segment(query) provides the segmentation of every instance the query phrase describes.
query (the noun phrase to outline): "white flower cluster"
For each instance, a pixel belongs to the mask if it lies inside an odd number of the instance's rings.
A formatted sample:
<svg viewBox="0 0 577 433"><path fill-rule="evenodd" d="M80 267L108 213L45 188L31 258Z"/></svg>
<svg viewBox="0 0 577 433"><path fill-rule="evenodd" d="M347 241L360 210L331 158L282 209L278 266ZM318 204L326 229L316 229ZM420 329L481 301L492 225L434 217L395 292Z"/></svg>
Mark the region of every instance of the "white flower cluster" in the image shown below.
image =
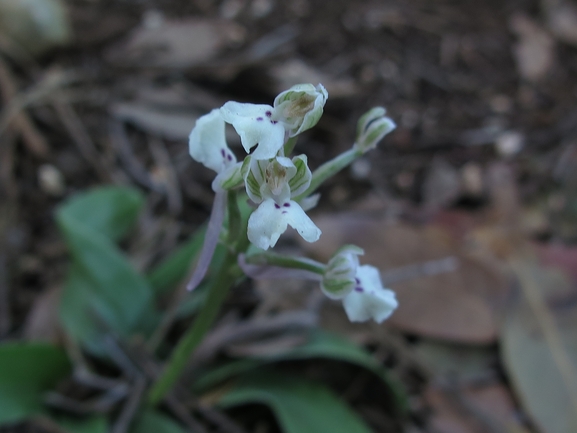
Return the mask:
<svg viewBox="0 0 577 433"><path fill-rule="evenodd" d="M265 250L274 245L290 224L307 242L315 242L322 233L306 214L301 204L306 203L306 198L298 202L292 199L307 191L312 175L305 155L299 155L291 159L284 155L284 145L287 140L314 126L320 118L328 95L323 85L301 84L277 95L273 106L258 104L231 102L198 119L189 137L189 150L192 158L218 173L212 185L215 191L232 189L244 185L250 199L259 205L250 217L248 225L248 238L256 246ZM228 147L225 137L225 122L231 124L239 135L244 149L249 155L240 163Z"/></svg>

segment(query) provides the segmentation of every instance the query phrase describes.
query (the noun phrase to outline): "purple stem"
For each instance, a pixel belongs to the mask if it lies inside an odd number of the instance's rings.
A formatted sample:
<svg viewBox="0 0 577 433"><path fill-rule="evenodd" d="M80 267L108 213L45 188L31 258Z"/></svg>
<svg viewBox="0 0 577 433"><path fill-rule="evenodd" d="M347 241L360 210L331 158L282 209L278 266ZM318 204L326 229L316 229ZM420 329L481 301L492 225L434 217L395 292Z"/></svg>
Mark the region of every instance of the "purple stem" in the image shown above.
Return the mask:
<svg viewBox="0 0 577 433"><path fill-rule="evenodd" d="M224 219L226 207L227 196L227 192L223 190L219 190L215 192L215 197L204 241L196 267L196 268L187 287L188 292L194 290L200 283L206 274L212 260L218 242Z"/></svg>

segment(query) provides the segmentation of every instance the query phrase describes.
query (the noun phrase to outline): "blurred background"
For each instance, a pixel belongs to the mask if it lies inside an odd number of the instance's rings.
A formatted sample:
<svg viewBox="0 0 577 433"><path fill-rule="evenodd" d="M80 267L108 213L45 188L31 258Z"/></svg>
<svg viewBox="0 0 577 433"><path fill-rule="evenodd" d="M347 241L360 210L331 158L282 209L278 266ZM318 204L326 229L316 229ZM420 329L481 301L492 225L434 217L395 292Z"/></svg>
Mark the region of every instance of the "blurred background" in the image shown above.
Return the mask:
<svg viewBox="0 0 577 433"><path fill-rule="evenodd" d="M310 215L324 232L319 243L305 245L287 234L280 247L325 261L342 243L355 243L367 251L362 261L380 267L384 282L398 293L400 308L385 325L351 325L338 306L326 302L320 308L319 326L367 347L409 392L409 415L395 416L368 376L355 371L323 378L353 405L376 432L487 433L537 432L568 433L577 431L577 100L577 4L574 0L402 1L288 0L0 0L0 339L64 342L56 311L69 260L68 249L54 219L55 208L67 198L97 185L131 185L146 195L144 210L132 235L121 245L136 268L144 271L163 260L208 218L212 202L212 173L188 157L187 138L198 117L230 100L271 104L278 93L297 83L323 83L330 95L319 125L301 137L295 152L307 154L312 168L352 147L358 117L373 106L384 106L399 126L377 148L321 187L321 203ZM249 282L233 293L227 307L243 320L305 307L316 289L300 282ZM266 345L239 343L224 347L231 353L250 354L291 345L282 328ZM256 409L240 416L253 432L277 431L271 416ZM239 141L231 134L232 149L241 150Z"/></svg>

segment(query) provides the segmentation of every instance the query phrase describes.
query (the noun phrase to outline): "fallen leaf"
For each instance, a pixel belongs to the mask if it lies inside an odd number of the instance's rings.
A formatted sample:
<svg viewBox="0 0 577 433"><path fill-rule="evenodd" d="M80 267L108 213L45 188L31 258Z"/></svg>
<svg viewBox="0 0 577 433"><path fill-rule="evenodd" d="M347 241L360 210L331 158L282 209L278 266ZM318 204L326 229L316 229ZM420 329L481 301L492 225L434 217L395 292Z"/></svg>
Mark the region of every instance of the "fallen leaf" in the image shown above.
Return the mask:
<svg viewBox="0 0 577 433"><path fill-rule="evenodd" d="M519 282L520 290L505 317L501 333L502 353L503 362L521 403L540 430L549 433L574 433L577 429L577 301L577 292L562 274L541 267L532 259L522 256L512 259L511 263Z"/></svg>
<svg viewBox="0 0 577 433"><path fill-rule="evenodd" d="M496 309L500 304L506 288L501 276L486 264L464 252L454 240L450 232L442 227L433 225L422 227L399 223L389 223L385 220L363 215L350 213L315 218L315 222L324 234L317 243L302 245L305 249L324 262L343 244L356 244L366 251L360 262L372 264L384 272L397 268L455 257L459 264L456 272L445 272L423 278L418 277L391 285L399 300L399 308L387 322L407 332L451 341L484 344L493 342L497 337Z"/></svg>
<svg viewBox="0 0 577 433"><path fill-rule="evenodd" d="M142 105L137 103L117 103L112 105L110 109L113 115L119 119L134 124L143 130L155 135L172 140L187 140L192 129L199 114L190 112L171 112L164 109Z"/></svg>
<svg viewBox="0 0 577 433"><path fill-rule="evenodd" d="M518 41L513 47L513 52L520 75L525 79L529 81L535 82L544 78L552 68L554 63L554 54L555 42L553 38L535 22L527 16L521 13L513 15L510 21L511 30L517 35Z"/></svg>
<svg viewBox="0 0 577 433"><path fill-rule="evenodd" d="M541 2L542 3L547 21L547 26L550 32L559 40L570 44L577 45L577 4L564 0L545 0Z"/></svg>
<svg viewBox="0 0 577 433"><path fill-rule="evenodd" d="M159 20L155 25L143 24L130 35L127 40L114 47L105 56L110 62L124 66L174 68L186 68L198 65L213 58L228 45L236 43L243 38L244 30L241 26L230 21L212 20L203 20L191 18L178 20Z"/></svg>
<svg viewBox="0 0 577 433"><path fill-rule="evenodd" d="M59 313L59 308L62 291L62 287L54 287L47 290L38 297L37 297L33 306L26 319L24 326L24 337L28 340L46 342L58 345L64 342L64 333L60 324Z"/></svg>

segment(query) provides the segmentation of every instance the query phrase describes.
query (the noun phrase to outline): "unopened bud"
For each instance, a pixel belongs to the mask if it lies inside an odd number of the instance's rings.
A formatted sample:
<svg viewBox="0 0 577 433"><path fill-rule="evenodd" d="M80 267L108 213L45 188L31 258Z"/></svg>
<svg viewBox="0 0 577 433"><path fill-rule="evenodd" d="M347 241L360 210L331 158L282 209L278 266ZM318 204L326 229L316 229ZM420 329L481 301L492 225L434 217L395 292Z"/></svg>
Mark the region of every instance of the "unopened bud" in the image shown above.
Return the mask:
<svg viewBox="0 0 577 433"><path fill-rule="evenodd" d="M300 84L294 86L278 95L275 99L274 106L275 111L273 117L277 120L283 122L291 137L299 134L311 128L317 124L323 113L323 108L329 95L321 83L315 87L311 84Z"/></svg>
<svg viewBox="0 0 577 433"><path fill-rule="evenodd" d="M363 115L359 120L357 126L357 137L355 147L364 153L375 148L382 138L396 128L396 125L393 120L385 116L386 110L382 107L375 107Z"/></svg>
<svg viewBox="0 0 577 433"><path fill-rule="evenodd" d="M352 291L358 283L356 277L357 269L359 265L358 255L364 254L364 251L359 247L351 245L347 245L340 248L327 263L326 269L321 282L321 288L325 295L332 299L342 299Z"/></svg>

